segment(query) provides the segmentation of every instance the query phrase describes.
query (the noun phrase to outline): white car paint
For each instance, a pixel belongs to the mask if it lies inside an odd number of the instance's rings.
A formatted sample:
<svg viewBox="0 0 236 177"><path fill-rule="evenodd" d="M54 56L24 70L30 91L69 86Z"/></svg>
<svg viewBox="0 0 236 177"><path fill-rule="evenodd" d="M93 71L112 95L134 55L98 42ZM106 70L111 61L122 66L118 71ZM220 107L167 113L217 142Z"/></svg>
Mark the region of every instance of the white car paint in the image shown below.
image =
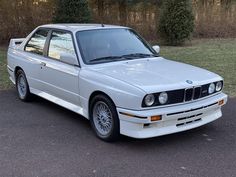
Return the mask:
<svg viewBox="0 0 236 177"><path fill-rule="evenodd" d="M8 55L8 71L12 82L15 83L15 71L17 67L22 68L26 75L30 88L30 92L53 102L77 113L89 119L89 100L91 95L95 92L102 92L109 96L116 106L120 121L120 133L129 136L136 138L145 138L158 136L173 133L190 129L203 125L217 119L222 116L221 108L227 101L227 95L221 92L193 101L171 105L151 107L145 108L141 106L142 101L145 95L151 93L188 88L222 80L220 76L206 70L185 64L168 60L161 57L140 59L129 61L123 61L91 65L87 65L83 62L77 42L74 43L78 58L76 65L71 65L58 61L24 51L24 46L38 28L49 28L67 30L71 32L74 38L77 31L102 29L125 28L125 27L106 25L102 27L96 24L92 25L60 24L62 25L44 25L37 28L24 39L12 39L9 46ZM178 118L201 114L202 115L191 118L192 123L188 125L183 121L178 121ZM149 117L161 114L162 120L152 122ZM146 119L142 119L125 115L120 113L125 113L142 117L147 117ZM169 113L183 112L172 116L168 116ZM186 80L192 80L193 84L186 83ZM184 122L183 126L177 127L176 125ZM224 100L223 104L218 104L220 100ZM190 111L197 108L203 108L196 111ZM201 118L200 122L193 122L199 118ZM16 44L22 42L19 46Z"/></svg>
<svg viewBox="0 0 236 177"><path fill-rule="evenodd" d="M100 73L123 81L127 81L127 77L129 83L143 90L147 93L152 93L170 90L182 88L186 88L190 86L185 80L192 80L194 85L202 85L209 82L209 83L217 81L222 79L221 77L213 73L203 69L189 65L169 60L159 57L157 58L149 58L134 60L115 63L110 64L109 66L105 65L100 66L100 65L93 67L92 69Z"/></svg>

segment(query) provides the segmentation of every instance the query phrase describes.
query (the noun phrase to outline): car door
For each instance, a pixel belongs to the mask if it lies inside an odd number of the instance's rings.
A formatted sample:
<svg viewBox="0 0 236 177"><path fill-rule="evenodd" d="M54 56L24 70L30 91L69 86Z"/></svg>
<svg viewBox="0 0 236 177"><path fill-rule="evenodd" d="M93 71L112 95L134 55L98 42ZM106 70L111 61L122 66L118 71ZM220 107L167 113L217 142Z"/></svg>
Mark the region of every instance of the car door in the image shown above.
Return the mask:
<svg viewBox="0 0 236 177"><path fill-rule="evenodd" d="M22 56L25 60L25 65L24 69L30 88L33 88L38 90L42 90L41 70L41 63L43 59L44 61L44 50L47 37L48 37L49 31L48 29L38 29L30 38L26 44L22 53Z"/></svg>
<svg viewBox="0 0 236 177"><path fill-rule="evenodd" d="M78 65L78 59L77 61L76 51L74 46L72 33L66 31L56 30L52 30L48 38L45 57L41 64L41 78L44 82L43 86L43 90L47 93L63 100L79 106L79 89L78 85L80 68ZM61 60L61 56L66 54L66 55L73 56L75 60L73 64L69 61Z"/></svg>

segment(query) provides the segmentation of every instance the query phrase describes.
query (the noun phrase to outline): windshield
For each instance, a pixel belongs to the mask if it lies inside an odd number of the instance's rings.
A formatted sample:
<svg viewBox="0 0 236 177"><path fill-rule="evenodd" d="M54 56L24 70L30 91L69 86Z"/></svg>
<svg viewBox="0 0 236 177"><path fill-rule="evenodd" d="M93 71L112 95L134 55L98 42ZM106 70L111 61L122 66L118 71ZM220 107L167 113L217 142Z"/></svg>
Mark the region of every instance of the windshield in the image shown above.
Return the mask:
<svg viewBox="0 0 236 177"><path fill-rule="evenodd" d="M110 62L123 60L138 59L148 57L154 57L158 55L155 52L141 37L132 30L128 29L98 29L100 30L95 30L81 31L77 32L76 36L84 62L87 64L92 64Z"/></svg>

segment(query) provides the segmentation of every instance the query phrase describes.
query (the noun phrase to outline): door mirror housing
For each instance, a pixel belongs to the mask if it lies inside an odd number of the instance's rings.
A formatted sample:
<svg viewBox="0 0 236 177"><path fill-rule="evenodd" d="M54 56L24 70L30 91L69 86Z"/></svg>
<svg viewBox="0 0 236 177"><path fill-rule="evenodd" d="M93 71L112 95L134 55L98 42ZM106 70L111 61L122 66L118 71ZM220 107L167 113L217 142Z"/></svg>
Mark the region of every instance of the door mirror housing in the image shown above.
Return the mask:
<svg viewBox="0 0 236 177"><path fill-rule="evenodd" d="M155 45L152 47L156 52L158 55L160 52L160 46L159 45Z"/></svg>
<svg viewBox="0 0 236 177"><path fill-rule="evenodd" d="M77 59L75 55L68 53L64 53L63 51L60 55L60 60L65 63L73 65L77 65Z"/></svg>

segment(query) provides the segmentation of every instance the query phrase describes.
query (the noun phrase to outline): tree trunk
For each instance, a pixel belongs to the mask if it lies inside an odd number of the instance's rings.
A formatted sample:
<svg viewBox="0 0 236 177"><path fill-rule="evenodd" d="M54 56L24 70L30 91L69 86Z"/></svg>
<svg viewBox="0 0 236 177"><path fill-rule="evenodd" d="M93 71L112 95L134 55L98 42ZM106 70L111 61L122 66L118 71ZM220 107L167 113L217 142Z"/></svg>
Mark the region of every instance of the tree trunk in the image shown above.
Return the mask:
<svg viewBox="0 0 236 177"><path fill-rule="evenodd" d="M102 22L104 18L104 0L97 0L97 5L98 13L99 21Z"/></svg>
<svg viewBox="0 0 236 177"><path fill-rule="evenodd" d="M123 25L127 25L127 5L126 0L123 0L119 1L119 13L120 23Z"/></svg>

